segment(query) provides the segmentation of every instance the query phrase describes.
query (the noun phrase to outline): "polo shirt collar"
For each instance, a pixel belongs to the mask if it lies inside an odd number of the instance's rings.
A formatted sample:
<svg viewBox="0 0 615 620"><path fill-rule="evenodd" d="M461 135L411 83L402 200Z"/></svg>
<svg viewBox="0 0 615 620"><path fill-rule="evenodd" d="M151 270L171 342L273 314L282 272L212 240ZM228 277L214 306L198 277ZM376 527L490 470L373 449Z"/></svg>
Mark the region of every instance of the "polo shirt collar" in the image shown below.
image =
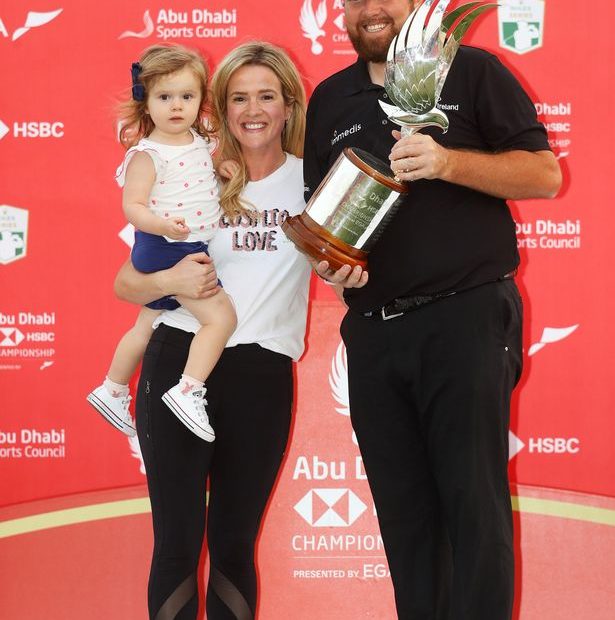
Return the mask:
<svg viewBox="0 0 615 620"><path fill-rule="evenodd" d="M343 86L341 90L344 96L351 96L367 90L382 90L381 86L373 83L371 80L366 62L359 57L356 62L350 66L347 75L347 82Z"/></svg>

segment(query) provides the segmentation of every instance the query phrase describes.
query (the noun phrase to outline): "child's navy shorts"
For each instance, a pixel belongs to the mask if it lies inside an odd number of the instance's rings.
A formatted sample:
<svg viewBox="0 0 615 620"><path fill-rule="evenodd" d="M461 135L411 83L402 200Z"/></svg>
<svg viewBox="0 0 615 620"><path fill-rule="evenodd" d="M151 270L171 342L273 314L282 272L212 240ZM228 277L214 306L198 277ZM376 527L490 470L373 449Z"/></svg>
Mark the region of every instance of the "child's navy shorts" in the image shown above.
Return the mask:
<svg viewBox="0 0 615 620"><path fill-rule="evenodd" d="M134 267L140 272L149 273L164 270L173 266L187 255L200 252L208 253L208 245L203 242L169 242L163 236L155 235L136 230L134 243L131 254L131 260ZM166 296L145 305L146 307L158 310L174 310L181 306L172 296ZM217 284L221 285L219 279Z"/></svg>

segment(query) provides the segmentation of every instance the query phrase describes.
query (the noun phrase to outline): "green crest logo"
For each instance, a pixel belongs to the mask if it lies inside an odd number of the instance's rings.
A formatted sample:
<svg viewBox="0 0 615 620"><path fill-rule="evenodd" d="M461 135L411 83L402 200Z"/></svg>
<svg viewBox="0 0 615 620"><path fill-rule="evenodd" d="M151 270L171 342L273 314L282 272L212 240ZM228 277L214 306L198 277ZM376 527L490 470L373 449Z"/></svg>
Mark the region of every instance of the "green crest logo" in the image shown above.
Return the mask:
<svg viewBox="0 0 615 620"><path fill-rule="evenodd" d="M500 46L503 48L519 54L530 52L542 47L543 41L545 0L502 0L498 9L499 38Z"/></svg>
<svg viewBox="0 0 615 620"><path fill-rule="evenodd" d="M28 210L5 205L0 205L0 264L7 264L26 256L27 244L28 214Z"/></svg>

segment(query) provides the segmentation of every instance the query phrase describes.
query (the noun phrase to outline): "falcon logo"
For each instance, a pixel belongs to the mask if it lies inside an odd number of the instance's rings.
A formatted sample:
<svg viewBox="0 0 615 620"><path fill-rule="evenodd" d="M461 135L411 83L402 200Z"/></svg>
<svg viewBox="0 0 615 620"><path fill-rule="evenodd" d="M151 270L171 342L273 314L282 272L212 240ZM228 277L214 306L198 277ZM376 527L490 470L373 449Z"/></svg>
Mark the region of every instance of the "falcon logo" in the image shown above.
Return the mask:
<svg viewBox="0 0 615 620"><path fill-rule="evenodd" d="M314 489L308 492L294 507L295 511L309 524L315 527L346 527L354 523L365 511L367 507L355 493L348 489L341 488L332 488L328 489Z"/></svg>
<svg viewBox="0 0 615 620"><path fill-rule="evenodd" d="M5 347L14 347L19 345L24 339L24 335L19 329L15 328L0 328L0 346Z"/></svg>
<svg viewBox="0 0 615 620"><path fill-rule="evenodd" d="M145 475L146 473L143 457L138 437L137 435L128 438L128 441L131 453L131 456L139 461L139 470L141 474Z"/></svg>
<svg viewBox="0 0 615 620"><path fill-rule="evenodd" d="M339 414L346 416L350 416L348 387L347 359L346 350L343 342L340 342L331 364L331 370L329 374L329 383L332 390L333 397L340 406L335 408ZM353 430L352 435L352 440L355 445L358 445L356 435Z"/></svg>
<svg viewBox="0 0 615 620"><path fill-rule="evenodd" d="M323 46L317 39L326 35L322 28L327 18L327 13L326 0L321 0L315 13L310 0L304 0L301 10L299 19L303 34L303 36L311 41L311 50L314 55L320 55L323 51Z"/></svg>
<svg viewBox="0 0 615 620"><path fill-rule="evenodd" d="M560 328L545 327L539 341L531 345L528 352L528 356L532 356L547 345L550 344L561 341L571 335L579 326L579 324L568 327Z"/></svg>
<svg viewBox="0 0 615 620"><path fill-rule="evenodd" d="M146 10L143 16L143 20L144 26L143 30L136 32L128 30L123 32L118 38L119 39L130 37L138 38L143 39L149 37L153 33L154 29L154 24L150 14L149 10Z"/></svg>

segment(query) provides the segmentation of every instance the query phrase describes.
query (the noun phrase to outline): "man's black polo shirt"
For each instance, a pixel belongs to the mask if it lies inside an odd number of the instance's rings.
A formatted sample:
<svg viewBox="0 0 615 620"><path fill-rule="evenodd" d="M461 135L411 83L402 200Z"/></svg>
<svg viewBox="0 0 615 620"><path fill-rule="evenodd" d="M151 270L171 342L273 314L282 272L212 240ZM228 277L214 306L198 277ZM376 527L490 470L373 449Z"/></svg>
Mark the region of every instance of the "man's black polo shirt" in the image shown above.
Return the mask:
<svg viewBox="0 0 615 620"><path fill-rule="evenodd" d="M513 270L519 263L514 223L505 201L464 187L439 180L421 180L410 184L409 194L369 255L369 282L364 288L345 290L345 298L350 307L359 311L374 310L398 297L462 290L497 278ZM446 134L435 128L422 129L444 147L489 152L516 150L538 151L549 149L545 128L537 120L534 106L518 82L496 57L482 50L461 46L449 72L438 106L448 115L450 126ZM325 80L314 91L308 107L304 167L307 201L345 146L357 146L387 162L394 140L390 132L398 127L389 121L377 102L379 98L387 101L384 89L372 83L365 62L359 61Z"/></svg>

